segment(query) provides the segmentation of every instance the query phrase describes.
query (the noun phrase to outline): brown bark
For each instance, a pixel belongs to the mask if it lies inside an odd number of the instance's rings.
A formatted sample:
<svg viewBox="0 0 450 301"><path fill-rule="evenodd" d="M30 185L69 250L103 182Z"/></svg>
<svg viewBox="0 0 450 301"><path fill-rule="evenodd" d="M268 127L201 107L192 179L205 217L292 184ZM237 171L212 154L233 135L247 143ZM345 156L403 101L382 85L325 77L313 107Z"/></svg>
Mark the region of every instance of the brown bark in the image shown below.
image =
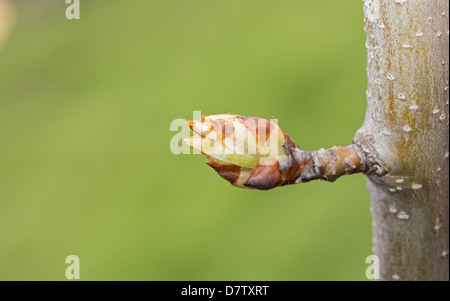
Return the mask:
<svg viewBox="0 0 450 301"><path fill-rule="evenodd" d="M339 147L335 146L332 148L327 150L323 149L312 152L308 152L301 149L289 138L288 143L284 146L288 150L288 154L292 154L292 157L295 163L293 170L294 172L289 181L285 182L284 185L302 183L319 179L333 182L337 179L342 176L366 171L366 166L363 153L359 147L353 144L345 147Z"/></svg>
<svg viewBox="0 0 450 301"><path fill-rule="evenodd" d="M449 2L445 0L364 0L368 84L367 91L367 110L364 124L355 136L354 143L360 146L366 155L366 159L373 170L368 173L368 186L371 196L371 208L373 220L373 234L374 252L380 259L381 280L449 280L449 193L449 105L448 83L449 45Z"/></svg>

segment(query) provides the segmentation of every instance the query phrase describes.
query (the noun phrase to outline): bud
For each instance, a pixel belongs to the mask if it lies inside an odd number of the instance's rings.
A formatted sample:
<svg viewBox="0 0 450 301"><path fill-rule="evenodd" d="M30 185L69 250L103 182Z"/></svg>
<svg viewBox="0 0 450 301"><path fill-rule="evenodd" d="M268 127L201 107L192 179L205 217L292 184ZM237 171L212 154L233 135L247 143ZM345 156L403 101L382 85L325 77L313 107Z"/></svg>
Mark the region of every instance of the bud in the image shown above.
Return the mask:
<svg viewBox="0 0 450 301"><path fill-rule="evenodd" d="M182 140L187 144L204 155L209 159L208 164L222 177L236 187L266 190L283 185L300 183L320 179L332 182L343 175L367 171L367 167L364 155L360 147L354 144L344 147L335 147L312 152L304 151L280 128L275 120L270 121L256 117L246 117L230 114L206 115L199 120L190 121L186 124L193 130L194 136Z"/></svg>
<svg viewBox="0 0 450 301"><path fill-rule="evenodd" d="M279 186L289 181L289 168L293 166L285 147L290 138L281 129L275 120L270 121L256 117L245 117L237 115L226 114L222 115L205 115L199 120L189 121L187 125L193 130L194 136L182 140L192 148L200 152L209 159L208 165L212 167L220 176L235 186L243 188L251 188L265 190Z"/></svg>

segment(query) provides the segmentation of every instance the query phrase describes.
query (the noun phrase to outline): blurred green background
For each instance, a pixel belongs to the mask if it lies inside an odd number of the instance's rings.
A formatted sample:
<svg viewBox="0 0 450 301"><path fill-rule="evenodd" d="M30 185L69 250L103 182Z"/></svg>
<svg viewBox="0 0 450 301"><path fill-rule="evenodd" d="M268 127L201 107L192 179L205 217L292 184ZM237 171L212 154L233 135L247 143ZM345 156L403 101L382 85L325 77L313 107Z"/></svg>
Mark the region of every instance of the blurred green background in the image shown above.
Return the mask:
<svg viewBox="0 0 450 301"><path fill-rule="evenodd" d="M303 149L310 150L348 144L364 119L366 77L362 3L353 1L261 1L239 0L81 1L81 20L65 19L66 4L62 0L16 1L16 25L0 53L0 280L65 280L66 256L75 253L81 260L81 280L365 280L366 256L371 254L371 228L368 192L363 174L344 177L333 183L318 181L261 192L235 188L215 174L201 155L172 155L169 144L174 133L169 130L170 123L177 118L191 119L193 110L200 110L205 114L230 113L267 118L275 116L281 126Z"/></svg>

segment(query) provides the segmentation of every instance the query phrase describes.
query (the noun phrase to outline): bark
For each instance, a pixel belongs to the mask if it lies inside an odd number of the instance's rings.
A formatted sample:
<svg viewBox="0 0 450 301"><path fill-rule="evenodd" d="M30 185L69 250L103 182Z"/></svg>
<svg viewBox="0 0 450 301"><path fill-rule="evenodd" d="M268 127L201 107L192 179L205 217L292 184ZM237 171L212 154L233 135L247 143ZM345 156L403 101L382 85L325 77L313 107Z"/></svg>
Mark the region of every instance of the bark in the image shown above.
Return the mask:
<svg viewBox="0 0 450 301"><path fill-rule="evenodd" d="M288 154L289 159L288 162L292 160L292 164L286 164L290 167L289 172L288 180L283 183L283 185L303 183L318 179L333 182L337 179L342 176L366 171L365 157L360 147L354 144L344 147L339 147L335 146L329 150L322 149L312 152L305 151L300 148L288 137L287 142L284 146Z"/></svg>
<svg viewBox="0 0 450 301"><path fill-rule="evenodd" d="M448 104L449 24L449 1L442 0L364 0L368 84L367 91L367 110L364 124L355 136L354 143L361 147L372 170L367 172L368 186L371 197L371 209L373 220L373 233L374 253L379 257L381 280L449 280L449 158L449 108Z"/></svg>

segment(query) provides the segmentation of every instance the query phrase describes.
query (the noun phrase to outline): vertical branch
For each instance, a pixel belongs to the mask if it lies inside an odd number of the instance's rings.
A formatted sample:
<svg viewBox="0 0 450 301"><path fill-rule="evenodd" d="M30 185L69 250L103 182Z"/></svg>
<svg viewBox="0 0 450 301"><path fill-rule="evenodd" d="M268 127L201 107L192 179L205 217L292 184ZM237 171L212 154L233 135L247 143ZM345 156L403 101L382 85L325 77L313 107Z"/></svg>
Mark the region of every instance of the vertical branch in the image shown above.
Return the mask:
<svg viewBox="0 0 450 301"><path fill-rule="evenodd" d="M368 185L371 196L371 209L373 218L374 252L380 257L381 277L385 280L449 280L449 274L449 193L448 179L449 175L449 128L448 83L449 47L449 2L441 0L394 0L390 1L364 0L368 82L367 93L367 109L365 121L354 140L364 151L368 162L378 162L378 166L387 170L385 176L368 175Z"/></svg>

